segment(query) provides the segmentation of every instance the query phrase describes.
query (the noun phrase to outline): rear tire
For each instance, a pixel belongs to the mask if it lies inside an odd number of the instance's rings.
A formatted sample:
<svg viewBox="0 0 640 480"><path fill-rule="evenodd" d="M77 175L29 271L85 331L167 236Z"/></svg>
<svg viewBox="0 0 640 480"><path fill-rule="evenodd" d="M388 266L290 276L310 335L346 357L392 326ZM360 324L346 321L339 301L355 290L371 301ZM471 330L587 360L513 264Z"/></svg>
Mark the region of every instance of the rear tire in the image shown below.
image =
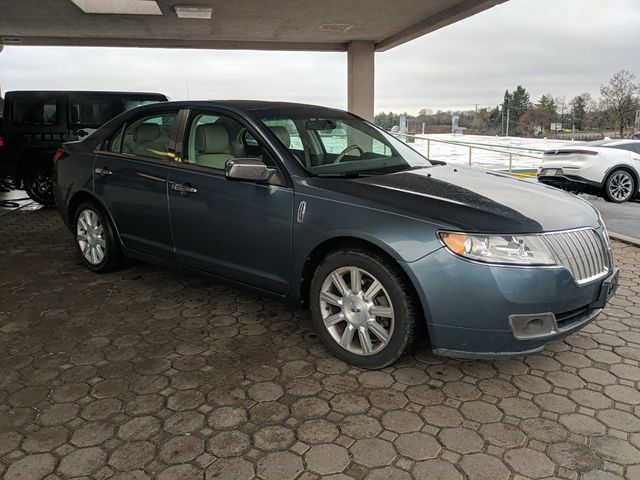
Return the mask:
<svg viewBox="0 0 640 480"><path fill-rule="evenodd" d="M636 183L632 174L625 170L617 169L612 172L606 179L603 189L603 196L606 201L614 203L623 203L633 198L636 193Z"/></svg>
<svg viewBox="0 0 640 480"><path fill-rule="evenodd" d="M328 349L338 358L354 366L369 369L378 369L389 365L415 346L420 329L420 308L412 287L399 267L381 254L359 248L345 248L329 253L318 266L311 282L309 299L311 314L315 328Z"/></svg>
<svg viewBox="0 0 640 480"><path fill-rule="evenodd" d="M51 207L55 206L55 200L53 190L53 181L51 173L42 168L36 168L29 172L27 179L26 177L24 181L24 187L27 194L31 199L40 204L47 207Z"/></svg>
<svg viewBox="0 0 640 480"><path fill-rule="evenodd" d="M76 210L72 228L78 250L85 266L92 271L98 273L108 273L122 268L125 263L125 258L121 250L117 235L108 217L103 209L95 203L90 201L83 201Z"/></svg>

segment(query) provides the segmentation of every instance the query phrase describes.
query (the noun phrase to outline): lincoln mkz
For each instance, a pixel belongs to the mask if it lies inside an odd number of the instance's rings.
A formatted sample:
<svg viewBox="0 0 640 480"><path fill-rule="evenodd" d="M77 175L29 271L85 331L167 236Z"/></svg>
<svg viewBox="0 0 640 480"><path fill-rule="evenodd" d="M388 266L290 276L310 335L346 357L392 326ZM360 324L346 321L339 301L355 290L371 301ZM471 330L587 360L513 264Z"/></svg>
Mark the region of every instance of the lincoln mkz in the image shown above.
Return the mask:
<svg viewBox="0 0 640 480"><path fill-rule="evenodd" d="M121 114L81 141L66 144L56 153L54 189L59 213L72 232L83 263L93 272L110 272L125 265L127 257L192 269L294 304L309 306L314 326L328 349L340 359L363 368L380 368L392 363L424 337L435 354L467 358L488 358L528 354L589 324L601 311L617 287L618 270L614 267L607 232L597 211L585 201L551 187L523 181L494 172L468 169L424 158L405 143L364 120L344 111L298 104L246 101L195 102L187 101L144 106Z"/></svg>

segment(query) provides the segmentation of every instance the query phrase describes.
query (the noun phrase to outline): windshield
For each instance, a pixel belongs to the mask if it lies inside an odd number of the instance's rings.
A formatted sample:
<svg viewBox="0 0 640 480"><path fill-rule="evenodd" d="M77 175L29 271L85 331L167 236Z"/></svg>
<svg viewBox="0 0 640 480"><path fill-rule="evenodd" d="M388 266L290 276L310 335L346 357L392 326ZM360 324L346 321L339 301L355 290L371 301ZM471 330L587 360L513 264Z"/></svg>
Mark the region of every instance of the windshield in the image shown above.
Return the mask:
<svg viewBox="0 0 640 480"><path fill-rule="evenodd" d="M269 128L305 169L312 175L325 176L357 174L378 174L406 170L411 168L432 166L432 163L401 141L374 126L347 113L327 109L299 108L276 110L262 110L255 112L264 125Z"/></svg>

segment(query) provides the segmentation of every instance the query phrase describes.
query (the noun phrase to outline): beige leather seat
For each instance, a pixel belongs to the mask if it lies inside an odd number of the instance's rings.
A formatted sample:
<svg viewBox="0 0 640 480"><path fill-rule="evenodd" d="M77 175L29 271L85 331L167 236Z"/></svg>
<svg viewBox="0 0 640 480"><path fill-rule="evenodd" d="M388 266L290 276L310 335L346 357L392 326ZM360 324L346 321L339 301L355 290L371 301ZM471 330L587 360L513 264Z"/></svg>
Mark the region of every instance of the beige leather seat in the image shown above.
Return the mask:
<svg viewBox="0 0 640 480"><path fill-rule="evenodd" d="M289 133L285 126L270 126L269 128L286 148L290 150L291 144L291 138ZM295 152L291 152L299 163L304 166L305 162L300 158L299 154Z"/></svg>
<svg viewBox="0 0 640 480"><path fill-rule="evenodd" d="M290 136L288 130L283 126L271 126L270 129L276 136L280 141L286 148L290 148Z"/></svg>
<svg viewBox="0 0 640 480"><path fill-rule="evenodd" d="M235 157L230 153L229 136L226 126L215 124L205 124L197 126L195 136L195 148L196 152L195 159L195 164L223 170L227 161Z"/></svg>
<svg viewBox="0 0 640 480"><path fill-rule="evenodd" d="M162 158L166 156L167 152L168 139L163 137L161 129L159 125L151 123L143 123L134 128L132 141L130 143L126 142L123 146L123 152L143 156L148 156Z"/></svg>

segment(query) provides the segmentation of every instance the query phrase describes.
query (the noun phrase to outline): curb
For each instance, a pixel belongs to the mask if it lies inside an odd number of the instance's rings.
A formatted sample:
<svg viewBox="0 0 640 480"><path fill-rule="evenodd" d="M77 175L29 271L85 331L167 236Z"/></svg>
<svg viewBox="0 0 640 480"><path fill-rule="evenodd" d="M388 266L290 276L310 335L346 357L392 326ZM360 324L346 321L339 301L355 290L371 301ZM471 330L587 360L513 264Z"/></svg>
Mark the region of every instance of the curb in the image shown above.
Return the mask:
<svg viewBox="0 0 640 480"><path fill-rule="evenodd" d="M628 244L638 247L640 247L640 239L639 239L625 235L609 231L609 237L612 239Z"/></svg>

